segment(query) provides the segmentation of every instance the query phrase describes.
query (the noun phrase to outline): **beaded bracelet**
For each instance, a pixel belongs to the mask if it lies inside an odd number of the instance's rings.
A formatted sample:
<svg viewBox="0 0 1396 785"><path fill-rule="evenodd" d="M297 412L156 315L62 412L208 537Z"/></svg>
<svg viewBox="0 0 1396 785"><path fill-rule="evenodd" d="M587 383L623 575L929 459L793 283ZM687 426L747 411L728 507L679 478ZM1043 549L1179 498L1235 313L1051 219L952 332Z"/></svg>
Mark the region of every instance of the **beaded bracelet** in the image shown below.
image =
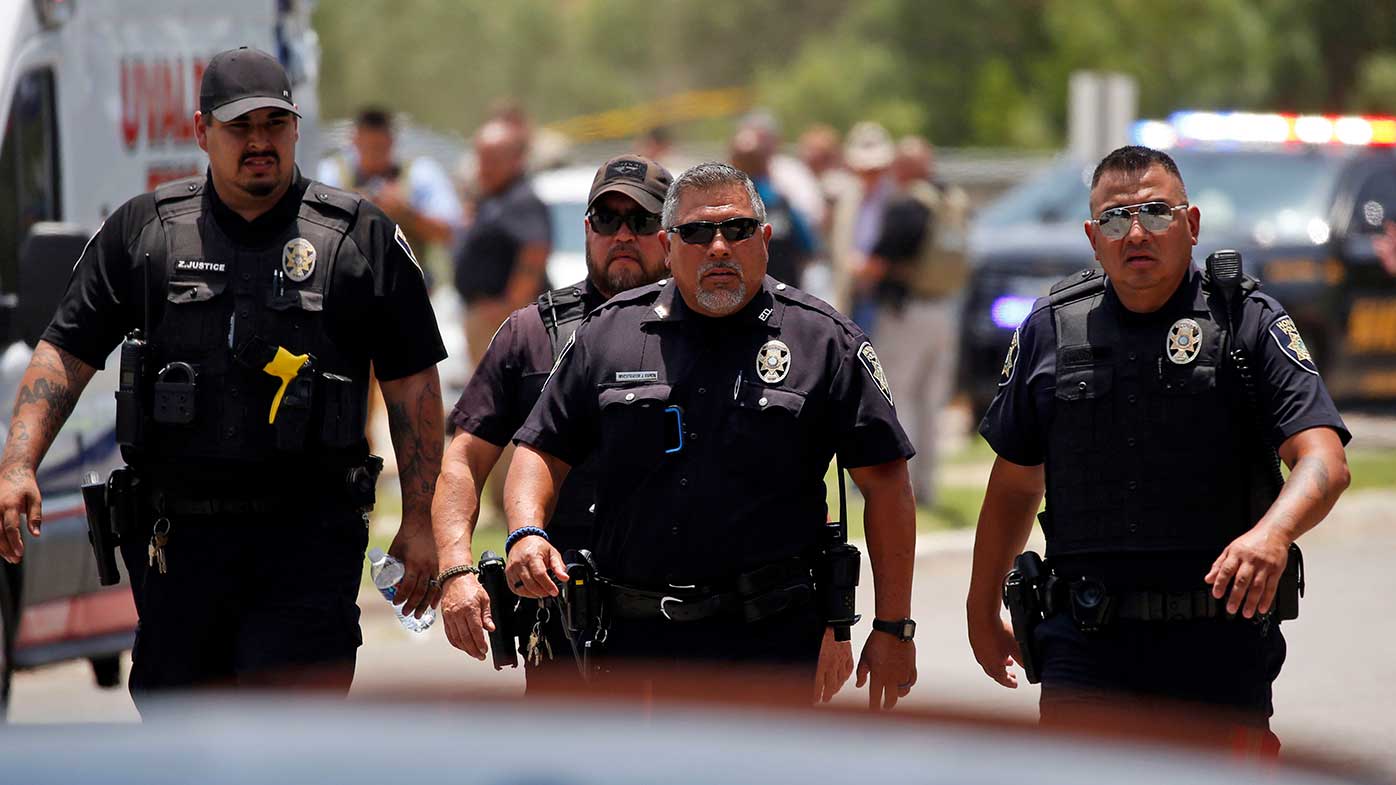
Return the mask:
<svg viewBox="0 0 1396 785"><path fill-rule="evenodd" d="M468 564L464 564L449 568L443 571L436 577L435 582L437 586L443 588L448 580L462 574L479 574L479 570L475 566Z"/></svg>
<svg viewBox="0 0 1396 785"><path fill-rule="evenodd" d="M550 542L547 534L545 530L539 527L533 526L524 526L510 533L507 538L505 544L506 555L516 542L528 536L540 536Z"/></svg>

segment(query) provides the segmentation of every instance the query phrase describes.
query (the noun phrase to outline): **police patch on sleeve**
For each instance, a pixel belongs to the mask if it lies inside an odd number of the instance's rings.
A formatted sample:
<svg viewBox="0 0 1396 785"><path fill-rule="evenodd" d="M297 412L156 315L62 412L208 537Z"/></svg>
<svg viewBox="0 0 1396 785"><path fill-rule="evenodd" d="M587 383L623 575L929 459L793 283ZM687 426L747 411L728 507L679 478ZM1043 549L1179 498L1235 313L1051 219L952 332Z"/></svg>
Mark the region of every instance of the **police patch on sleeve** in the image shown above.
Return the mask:
<svg viewBox="0 0 1396 785"><path fill-rule="evenodd" d="M420 272L421 267L400 225L395 225L394 238Z"/></svg>
<svg viewBox="0 0 1396 785"><path fill-rule="evenodd" d="M893 397L886 376L879 359L870 343L865 341L860 346L857 352L857 356L881 392L891 405L893 403Z"/></svg>
<svg viewBox="0 0 1396 785"><path fill-rule="evenodd" d="M1001 387L1007 385L1012 379L1016 368L1016 364L1020 351L1020 327L1013 333L1001 371L1001 376L997 386Z"/></svg>
<svg viewBox="0 0 1396 785"><path fill-rule="evenodd" d="M1269 328L1269 333L1279 347L1282 353L1302 369L1316 376L1319 372L1316 365L1291 316L1285 315L1275 321Z"/></svg>

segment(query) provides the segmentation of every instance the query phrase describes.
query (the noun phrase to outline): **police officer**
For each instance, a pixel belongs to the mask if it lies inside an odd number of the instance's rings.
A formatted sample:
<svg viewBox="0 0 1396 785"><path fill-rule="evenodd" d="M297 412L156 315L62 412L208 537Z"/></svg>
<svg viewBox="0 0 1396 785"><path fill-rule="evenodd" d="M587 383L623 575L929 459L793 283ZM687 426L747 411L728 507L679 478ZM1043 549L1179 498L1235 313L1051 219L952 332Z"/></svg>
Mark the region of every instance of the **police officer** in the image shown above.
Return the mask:
<svg viewBox="0 0 1396 785"><path fill-rule="evenodd" d="M836 451L867 499L866 530L873 565L878 619L859 664L859 685L871 678L871 705L892 706L915 682L914 626L909 619L915 528L906 460L913 452L893 413L891 394L875 352L859 329L824 303L765 275L770 228L751 179L726 164L708 163L690 169L673 182L664 205L665 243L672 278L619 295L591 315L577 331L516 439L521 445L505 486L510 528L507 574L517 593L533 597L557 596L553 577L567 581L571 575L545 529L561 482L571 468L591 458L606 468L597 483L594 562L605 583L601 655L615 667L625 660L647 660L686 674L695 662L777 666L813 678L827 622L811 601L811 559L827 517L823 477Z"/></svg>
<svg viewBox="0 0 1396 785"><path fill-rule="evenodd" d="M1049 580L1042 594L1046 615L1030 638L1042 685L1040 709L1044 723L1083 716L1107 696L1195 701L1237 712L1240 737L1277 750L1269 725L1272 684L1285 657L1285 643L1273 615L1291 543L1322 520L1349 482L1344 449L1349 435L1300 336L1280 303L1245 284L1228 299L1227 276L1206 277L1189 262L1201 219L1170 156L1144 147L1124 147L1104 157L1093 174L1086 234L1101 265L1056 285L1013 336L999 389L979 429L997 453L979 522L968 603L969 634L976 658L988 675L1008 688L1017 684L1008 664L1022 656L1000 616L1000 588L1014 556L1023 547L1045 491L1044 529ZM1272 448L1292 470L1281 492L1266 483L1279 474Z"/></svg>
<svg viewBox="0 0 1396 785"><path fill-rule="evenodd" d="M435 558L428 510L441 456L442 414L436 364L445 354L419 268L401 231L375 207L357 196L305 179L294 164L299 118L285 70L267 53L242 47L215 55L203 75L194 121L198 141L209 157L208 176L176 181L126 202L111 215L78 260L69 287L24 376L3 459L0 506L4 529L0 554L17 563L24 550L19 518L39 537L42 514L34 471L84 386L125 334L124 354L143 361L123 364L117 416L118 441L134 473L132 521L121 536L140 619L129 686L139 706L158 691L214 686L315 686L343 695L351 683L359 635L357 599L376 469L364 440L363 417L370 362L383 385L403 491L403 524L390 548L407 566L399 591L410 609L425 609L434 599Z"/></svg>
<svg viewBox="0 0 1396 785"><path fill-rule="evenodd" d="M614 294L657 281L664 273L664 250L660 238L660 211L672 175L660 165L640 156L624 155L608 160L597 171L589 194L584 225L588 278L578 283L546 292L536 303L512 313L499 328L451 414L450 426L455 433L445 453L432 512L441 573L443 619L450 643L480 660L488 653L487 631L495 630L494 609L473 570L471 543L485 481L512 437L534 405L556 357L586 315ZM591 460L572 471L561 491L548 528L553 541L562 550L588 547L597 467ZM541 683L565 684L577 681L578 672L558 614L544 610L546 647L554 656L524 659L530 691ZM524 605L524 624L533 624L535 602Z"/></svg>

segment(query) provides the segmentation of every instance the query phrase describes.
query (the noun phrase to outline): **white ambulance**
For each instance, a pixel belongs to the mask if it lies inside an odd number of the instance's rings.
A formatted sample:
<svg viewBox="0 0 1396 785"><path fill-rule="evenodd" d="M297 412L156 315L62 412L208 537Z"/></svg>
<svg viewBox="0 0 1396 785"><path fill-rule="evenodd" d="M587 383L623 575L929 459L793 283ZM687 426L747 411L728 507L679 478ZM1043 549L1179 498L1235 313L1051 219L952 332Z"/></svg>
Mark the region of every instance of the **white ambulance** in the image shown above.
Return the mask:
<svg viewBox="0 0 1396 785"><path fill-rule="evenodd" d="M164 181L205 171L206 159L197 145L192 124L202 70L216 52L246 44L275 54L287 68L302 116L298 163L311 172L318 154L316 91L318 48L307 0L0 0L0 301L0 434L8 432L8 419L21 375L87 240L116 206ZM11 671L74 658L90 658L99 685L120 684L120 654L132 646L136 617L129 586L100 587L87 537L79 484L89 470L103 477L120 461L114 437L116 353L89 385L38 471L45 515L42 537L26 539L23 565L0 567L0 712L8 694Z"/></svg>

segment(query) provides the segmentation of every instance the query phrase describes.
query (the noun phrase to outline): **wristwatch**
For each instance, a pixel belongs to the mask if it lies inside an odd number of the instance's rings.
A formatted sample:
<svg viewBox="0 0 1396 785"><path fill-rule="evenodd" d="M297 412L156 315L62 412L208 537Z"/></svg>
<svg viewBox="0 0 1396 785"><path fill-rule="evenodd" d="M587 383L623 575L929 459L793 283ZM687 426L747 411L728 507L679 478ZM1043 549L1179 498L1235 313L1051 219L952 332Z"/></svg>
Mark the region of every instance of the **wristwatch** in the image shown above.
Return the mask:
<svg viewBox="0 0 1396 785"><path fill-rule="evenodd" d="M874 618L872 625L874 630L892 635L901 641L913 641L916 629L916 622L909 618L892 621L886 621Z"/></svg>

